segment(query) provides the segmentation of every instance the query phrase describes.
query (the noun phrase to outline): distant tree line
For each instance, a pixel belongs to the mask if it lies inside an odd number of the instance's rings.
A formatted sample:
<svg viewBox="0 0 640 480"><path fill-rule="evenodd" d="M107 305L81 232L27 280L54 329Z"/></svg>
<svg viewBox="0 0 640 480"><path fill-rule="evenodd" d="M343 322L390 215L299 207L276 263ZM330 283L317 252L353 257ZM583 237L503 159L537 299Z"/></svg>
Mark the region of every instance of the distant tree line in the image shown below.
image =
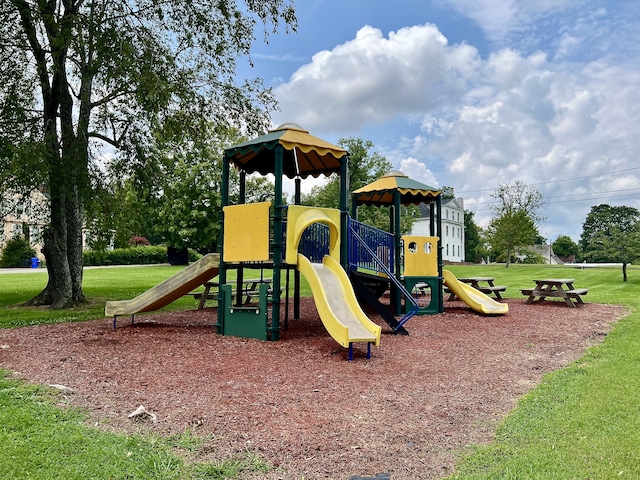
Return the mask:
<svg viewBox="0 0 640 480"><path fill-rule="evenodd" d="M467 261L479 261L483 259L496 262L504 262L507 267L513 260L535 263L546 263L546 259L538 255L526 253L526 247L547 242L540 234L537 226L541 218L536 216L536 212L543 207L540 195L532 189L517 182L513 185L503 185L496 190L494 196L499 199L498 207L494 211L495 215L486 229L480 228L474 221L474 212L465 211L465 251ZM640 259L640 211L632 207L601 204L592 207L583 224L583 228L579 242L574 242L568 235L560 235L551 244L554 253L561 257L574 257L576 262L613 263L621 264L624 281L627 281L627 266ZM521 252L516 257L515 252Z"/></svg>

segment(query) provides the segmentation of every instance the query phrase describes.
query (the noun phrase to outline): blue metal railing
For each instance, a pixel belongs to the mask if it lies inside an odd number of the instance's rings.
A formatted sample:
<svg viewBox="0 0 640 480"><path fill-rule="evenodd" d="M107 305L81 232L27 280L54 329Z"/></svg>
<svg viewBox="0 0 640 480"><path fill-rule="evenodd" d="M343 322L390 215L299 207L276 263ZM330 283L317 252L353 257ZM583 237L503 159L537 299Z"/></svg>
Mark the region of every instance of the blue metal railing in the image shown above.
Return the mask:
<svg viewBox="0 0 640 480"><path fill-rule="evenodd" d="M351 268L357 268L379 272L383 271L378 266L381 262L393 274L395 270L395 261L394 238L392 234L383 230L376 228L353 219L349 218L349 232L356 233L348 236L349 248L349 264ZM372 255L365 247L366 244L373 253ZM361 240L357 240L356 235Z"/></svg>
<svg viewBox="0 0 640 480"><path fill-rule="evenodd" d="M371 270L380 271L386 274L391 282L395 285L397 289L405 298L405 302L412 305L410 308L400 320L397 326L395 326L394 331L398 330L419 311L419 303L404 286L401 281L394 276L392 270L386 264L385 259L379 257L372 247L376 247L377 243L372 245L367 241L371 241L373 237L369 237L366 241L358 232L358 230L368 230L361 228L364 224L350 219L349 226L350 258L352 249L357 243L358 253L365 253L364 257L366 261L361 263L366 263L370 262L375 264L375 268L370 268ZM350 262L351 269L357 265ZM365 226L369 229L373 229L375 227ZM387 233L383 231L377 230L380 232Z"/></svg>
<svg viewBox="0 0 640 480"><path fill-rule="evenodd" d="M329 228L326 224L318 223L313 223L303 233L300 242L298 250L301 253L313 263L322 263L324 256L329 254L330 238L330 232Z"/></svg>

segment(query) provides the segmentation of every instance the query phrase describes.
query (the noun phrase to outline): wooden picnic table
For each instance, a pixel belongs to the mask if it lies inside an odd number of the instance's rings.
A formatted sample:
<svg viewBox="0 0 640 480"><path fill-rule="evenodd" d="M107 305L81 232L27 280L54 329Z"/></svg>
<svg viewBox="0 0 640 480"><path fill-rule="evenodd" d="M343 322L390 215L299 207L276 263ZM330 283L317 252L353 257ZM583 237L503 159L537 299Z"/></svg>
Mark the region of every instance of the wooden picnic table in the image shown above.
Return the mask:
<svg viewBox="0 0 640 480"><path fill-rule="evenodd" d="M487 295L493 294L497 299L501 300L502 298L500 292L504 292L507 288L506 286L494 285L495 277L467 277L465 278L458 278L458 281L469 284L469 285ZM455 300L456 296L453 292L449 291L450 295L448 301Z"/></svg>
<svg viewBox="0 0 640 480"><path fill-rule="evenodd" d="M242 293L246 298L244 303L246 304L250 302L252 297L256 296L259 292L258 288L261 283L272 283L272 278L254 278L252 279L244 279ZM199 300L198 309L203 309L207 300L217 300L217 293L211 293L211 288L217 288L220 284L216 281L203 283L204 291L190 294L197 300Z"/></svg>
<svg viewBox="0 0 640 480"><path fill-rule="evenodd" d="M583 304L582 295L586 295L589 291L585 288L577 289L573 285L575 280L571 278L552 278L548 279L544 279L532 280L536 283L536 287L532 289L521 289L522 295L529 295L525 303L530 304L537 299L544 300L548 297L555 298L559 298L563 299L566 305L570 307L574 307L579 304Z"/></svg>

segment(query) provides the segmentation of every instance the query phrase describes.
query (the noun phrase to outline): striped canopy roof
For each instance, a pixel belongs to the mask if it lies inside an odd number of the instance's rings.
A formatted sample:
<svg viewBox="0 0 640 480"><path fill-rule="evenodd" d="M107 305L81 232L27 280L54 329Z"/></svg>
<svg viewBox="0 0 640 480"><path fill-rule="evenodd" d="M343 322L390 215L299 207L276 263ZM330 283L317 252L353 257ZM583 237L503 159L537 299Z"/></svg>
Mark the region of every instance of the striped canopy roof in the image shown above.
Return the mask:
<svg viewBox="0 0 640 480"><path fill-rule="evenodd" d="M434 188L411 179L407 175L400 171L390 171L379 179L372 183L354 191L352 196L357 205L374 205L381 206L394 204L394 194L400 193L400 202L402 205L419 204L433 201L437 196L441 194L441 190Z"/></svg>
<svg viewBox="0 0 640 480"><path fill-rule="evenodd" d="M299 175L302 179L310 176L317 177L322 174L328 176L333 173L339 173L341 163L347 160L348 152L344 149L311 135L305 130L296 124L288 123L271 130L267 134L257 138L229 148L225 150L225 156L240 169L250 173L258 172L263 175L270 173L275 173L275 164L276 160L275 149L279 144L283 149L283 174L290 178L294 178Z"/></svg>

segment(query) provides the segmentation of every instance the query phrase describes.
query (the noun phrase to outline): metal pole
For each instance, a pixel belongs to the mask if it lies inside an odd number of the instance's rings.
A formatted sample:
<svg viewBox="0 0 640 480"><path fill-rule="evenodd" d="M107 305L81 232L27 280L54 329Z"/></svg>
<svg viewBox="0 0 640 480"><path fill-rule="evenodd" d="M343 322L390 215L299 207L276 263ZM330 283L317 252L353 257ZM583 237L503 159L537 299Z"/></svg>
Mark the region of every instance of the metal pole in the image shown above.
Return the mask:
<svg viewBox="0 0 640 480"><path fill-rule="evenodd" d="M340 204L339 208L341 213L341 229L340 240L341 244L340 249L340 261L344 269L348 271L348 208L349 186L349 163L350 157L346 155L342 157L340 167Z"/></svg>
<svg viewBox="0 0 640 480"><path fill-rule="evenodd" d="M439 289L440 293L439 309L439 313L444 312L443 277L442 236L442 199L440 194L436 198L436 205L437 234L438 240L437 244L438 264Z"/></svg>

